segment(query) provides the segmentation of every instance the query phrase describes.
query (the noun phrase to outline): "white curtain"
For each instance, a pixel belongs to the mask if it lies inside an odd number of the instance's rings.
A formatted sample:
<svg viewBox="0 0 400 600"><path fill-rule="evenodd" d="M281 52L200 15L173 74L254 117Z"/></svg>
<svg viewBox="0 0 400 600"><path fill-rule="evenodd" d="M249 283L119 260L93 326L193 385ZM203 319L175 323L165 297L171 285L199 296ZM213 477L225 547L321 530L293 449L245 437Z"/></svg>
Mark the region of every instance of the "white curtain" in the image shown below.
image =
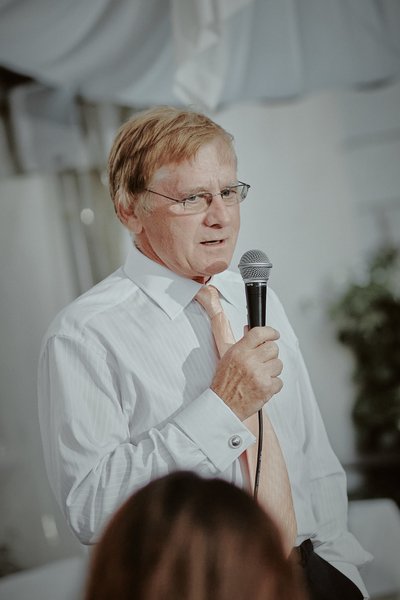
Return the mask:
<svg viewBox="0 0 400 600"><path fill-rule="evenodd" d="M249 100L272 100L295 97L315 90L364 85L398 78L400 73L400 1L393 0L117 0L1 0L0 5L0 65L28 75L46 84L63 87L92 101L121 103L136 107L159 103L191 103L211 110L227 103Z"/></svg>

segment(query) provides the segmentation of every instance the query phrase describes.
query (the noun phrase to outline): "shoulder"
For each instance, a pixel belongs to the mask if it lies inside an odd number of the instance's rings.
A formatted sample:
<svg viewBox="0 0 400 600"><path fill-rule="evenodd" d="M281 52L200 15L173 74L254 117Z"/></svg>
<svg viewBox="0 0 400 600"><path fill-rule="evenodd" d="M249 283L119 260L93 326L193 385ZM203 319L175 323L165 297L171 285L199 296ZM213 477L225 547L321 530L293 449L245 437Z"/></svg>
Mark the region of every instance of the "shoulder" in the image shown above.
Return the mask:
<svg viewBox="0 0 400 600"><path fill-rule="evenodd" d="M122 268L120 268L73 301L59 312L50 324L44 338L43 343L55 336L73 338L77 340L87 338L89 332L100 328L104 320L111 319L114 312L120 310L124 303L129 302L138 290L137 286L125 275Z"/></svg>

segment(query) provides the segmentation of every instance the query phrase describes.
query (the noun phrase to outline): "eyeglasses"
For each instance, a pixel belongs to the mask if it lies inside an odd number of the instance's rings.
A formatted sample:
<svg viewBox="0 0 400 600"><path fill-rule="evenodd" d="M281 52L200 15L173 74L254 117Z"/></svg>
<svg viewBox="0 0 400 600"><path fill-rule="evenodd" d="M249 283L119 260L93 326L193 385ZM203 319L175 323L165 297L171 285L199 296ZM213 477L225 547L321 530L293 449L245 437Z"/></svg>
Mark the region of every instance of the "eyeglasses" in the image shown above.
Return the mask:
<svg viewBox="0 0 400 600"><path fill-rule="evenodd" d="M176 199L146 188L145 191L152 193L175 202L176 204L172 206L174 212L184 214L182 213L189 214L200 213L206 211L210 205L214 197L220 195L226 206L231 206L240 203L246 198L250 185L239 181L236 185L226 187L216 194L212 194L208 192L202 192L191 195L183 199Z"/></svg>

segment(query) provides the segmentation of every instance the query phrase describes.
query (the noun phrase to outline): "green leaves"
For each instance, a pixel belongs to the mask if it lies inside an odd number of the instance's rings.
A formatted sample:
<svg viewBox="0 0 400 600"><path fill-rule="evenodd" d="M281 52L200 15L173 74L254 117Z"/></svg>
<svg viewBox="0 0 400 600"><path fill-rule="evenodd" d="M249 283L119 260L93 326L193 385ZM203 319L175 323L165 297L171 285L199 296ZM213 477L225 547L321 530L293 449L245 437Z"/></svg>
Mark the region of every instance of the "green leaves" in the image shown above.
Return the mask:
<svg viewBox="0 0 400 600"><path fill-rule="evenodd" d="M385 247L378 250L369 263L366 280L362 284L352 283L330 308L330 313L337 326L337 339L352 351L354 358L353 380L356 386L356 395L353 416L359 434L358 438L360 449L400 449L400 250L393 247Z"/></svg>

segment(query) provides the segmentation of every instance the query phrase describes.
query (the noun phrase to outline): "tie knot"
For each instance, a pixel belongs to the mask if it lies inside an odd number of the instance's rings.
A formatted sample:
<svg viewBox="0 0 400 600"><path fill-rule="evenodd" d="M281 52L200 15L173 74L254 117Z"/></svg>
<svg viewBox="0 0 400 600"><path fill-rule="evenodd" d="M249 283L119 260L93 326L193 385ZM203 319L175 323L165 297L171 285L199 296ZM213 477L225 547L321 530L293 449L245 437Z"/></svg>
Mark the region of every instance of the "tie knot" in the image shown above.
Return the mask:
<svg viewBox="0 0 400 600"><path fill-rule="evenodd" d="M201 288L196 295L195 298L203 307L206 311L210 319L211 319L216 315L223 311L221 303L219 297L219 292L214 286L210 285L206 285Z"/></svg>

